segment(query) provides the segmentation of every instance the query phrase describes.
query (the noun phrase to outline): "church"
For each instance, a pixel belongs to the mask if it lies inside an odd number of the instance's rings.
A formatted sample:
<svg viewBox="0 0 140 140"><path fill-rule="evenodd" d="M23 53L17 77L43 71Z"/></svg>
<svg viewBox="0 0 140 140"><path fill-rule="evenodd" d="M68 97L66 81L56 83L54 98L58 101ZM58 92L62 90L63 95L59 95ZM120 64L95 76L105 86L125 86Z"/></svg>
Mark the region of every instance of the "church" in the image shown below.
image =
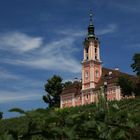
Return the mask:
<svg viewBox="0 0 140 140"><path fill-rule="evenodd" d="M98 102L99 95L102 89L102 93L103 92L106 99L107 100L120 100L123 98L120 87L117 83L119 76L126 75L130 77L130 78L134 78L134 76L121 72L120 72L118 68L112 69L102 67L102 62L100 58L100 42L98 38L96 36L94 30L95 29L93 23L92 13L90 13L90 20L88 28L88 33L84 41L83 45L83 52L82 71L82 80L80 81L76 81L71 85L64 89L63 90L60 96L60 106L61 108L68 107L83 105Z"/></svg>

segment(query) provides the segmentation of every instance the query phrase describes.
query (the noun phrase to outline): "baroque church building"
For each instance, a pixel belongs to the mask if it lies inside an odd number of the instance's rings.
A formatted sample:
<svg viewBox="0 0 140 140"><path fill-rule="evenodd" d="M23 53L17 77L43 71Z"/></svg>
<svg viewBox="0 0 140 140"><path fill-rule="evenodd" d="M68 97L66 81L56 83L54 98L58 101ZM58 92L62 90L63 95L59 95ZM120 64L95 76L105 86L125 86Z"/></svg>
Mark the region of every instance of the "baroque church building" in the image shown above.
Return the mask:
<svg viewBox="0 0 140 140"><path fill-rule="evenodd" d="M60 96L60 108L89 104L91 103L98 102L99 95L102 91L107 100L119 100L122 98L121 89L119 85L117 83L119 76L124 75L126 75L132 78L134 78L134 76L124 73L120 72L118 68L114 69L103 68L102 66L102 62L100 58L100 42L98 38L96 36L94 31L94 27L92 19L92 14L90 14L90 22L88 28L88 34L85 39L83 45L84 43L83 52L82 71L82 82L76 81L71 85L64 89L63 90Z"/></svg>

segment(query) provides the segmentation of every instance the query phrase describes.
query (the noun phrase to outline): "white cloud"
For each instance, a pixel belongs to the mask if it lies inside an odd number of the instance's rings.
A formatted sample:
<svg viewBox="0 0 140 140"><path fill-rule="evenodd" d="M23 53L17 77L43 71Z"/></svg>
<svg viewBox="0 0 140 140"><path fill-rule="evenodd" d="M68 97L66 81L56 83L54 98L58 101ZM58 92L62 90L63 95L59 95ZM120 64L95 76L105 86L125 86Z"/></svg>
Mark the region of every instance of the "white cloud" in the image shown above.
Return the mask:
<svg viewBox="0 0 140 140"><path fill-rule="evenodd" d="M12 33L11 33L7 35L5 34L4 36L0 35L0 48L5 47L4 49L8 51L9 54L11 53L11 49L8 48L12 48L12 52L14 52L15 56L13 59L11 55L7 55L9 56L8 57L4 57L0 60L2 63L6 63L15 65L15 67L20 66L26 66L27 69L31 68L36 69L52 70L56 70L57 72L62 71L66 73L81 73L81 67L80 63L73 55L73 53L77 52L77 48L76 48L74 43L75 43L76 38L72 37L67 37L52 41L53 42L47 43L43 42L41 37L36 37L40 39L39 43L34 43L39 45L30 45L35 40L37 39L32 37L28 35L22 33L18 33L19 37L15 36L15 31L13 34L13 39L12 37ZM0 68L0 73L1 77L0 82L3 82L3 80L6 80L10 83L8 84L3 87L3 83L1 83L0 96L0 103L10 102L17 101L35 100L43 98L42 97L43 92L44 94L43 85L44 83L35 79L31 79L25 75L20 75L20 71L13 73L8 70L9 69ZM18 51L21 51L20 56L16 57ZM9 39L7 44L6 43L6 38ZM29 42L29 47L28 49L26 48ZM26 52L29 51L32 53L23 53ZM26 47L24 49L20 49L24 47ZM19 43L22 42L24 43Z"/></svg>
<svg viewBox="0 0 140 140"><path fill-rule="evenodd" d="M64 37L66 38L62 38L58 40L53 41L43 46L43 47L40 51L40 53L45 55L47 52L47 55L54 55L62 52L65 51L65 53L70 53L77 50L76 49L73 45L74 45L75 38L69 37Z"/></svg>
<svg viewBox="0 0 140 140"><path fill-rule="evenodd" d="M64 30L65 29L61 30L60 30L56 32L56 33L68 36L75 38L76 37L83 37L87 35L87 31L85 30L81 30L75 29L77 30L72 29L68 29ZM113 33L117 30L117 25L115 24L110 24L105 27L106 28L101 29L97 29L97 35L103 35Z"/></svg>
<svg viewBox="0 0 140 140"><path fill-rule="evenodd" d="M2 82L3 82L3 79L0 79L0 84L1 82L0 95L0 103L10 102L17 101L35 100L41 99L43 94L43 85L44 85L43 81L39 81L36 79L31 79L25 76L19 75L15 77L16 76L14 74L12 75L11 73L10 77L8 76L4 76L5 80L8 80L5 83L1 83ZM9 81L9 77L10 79L12 81ZM13 79L11 79L12 77ZM15 79L13 78L17 78ZM6 83L8 84L5 84Z"/></svg>
<svg viewBox="0 0 140 140"><path fill-rule="evenodd" d="M140 11L139 9L140 5L140 1L138 0L108 0L108 3L102 0L97 0L101 2L97 2L100 3L100 4L105 6L106 5L112 7L110 8L114 8L118 10L118 11L121 10L121 12L130 13L139 13Z"/></svg>
<svg viewBox="0 0 140 140"><path fill-rule="evenodd" d="M78 37L84 36L84 31L72 30L65 29L57 31L55 32L59 35L60 39L56 40L51 41L53 42L47 43L43 42L43 41L42 37L37 37L33 38L28 35L18 32L14 32L3 36L0 36L0 46L5 45L4 47L8 49L9 47L13 47L15 52L18 50L21 52L31 51L37 48L39 48L33 52L27 55L23 53L24 54L21 54L20 58L11 60L11 58L6 59L3 61L10 64L26 66L30 68L42 69L49 70L54 70L67 72L76 73L81 73L81 66L80 61L75 58L73 54L74 53L78 53L78 49L79 50L77 46L75 46L75 42ZM98 35L102 35L114 32L117 28L116 24L111 24L106 28L98 31L97 33ZM65 37L61 36L65 34Z"/></svg>
<svg viewBox="0 0 140 140"><path fill-rule="evenodd" d="M81 30L75 29L76 30L72 29L68 29L64 30L63 29L56 32L56 33L65 35L70 36L77 37L81 37L87 34L84 33L86 33L85 30Z"/></svg>
<svg viewBox="0 0 140 140"><path fill-rule="evenodd" d="M20 75L19 72L17 74L9 72L9 71L2 68L0 68L0 76L1 74L0 83L0 97L1 99L1 95L6 95L2 93L4 93L8 91L8 89L10 94L10 91L12 96L12 93L16 93L20 95L22 94L20 93L24 93L25 96L26 92L25 90L29 90L27 92L31 91L29 92L32 93L36 93L33 91L37 90L36 91L43 88L44 83L42 83L44 82L34 78L30 78L25 75Z"/></svg>
<svg viewBox="0 0 140 140"><path fill-rule="evenodd" d="M122 3L122 0L119 4L119 2L117 3L116 1L113 5L118 8L122 11L129 13L127 12L129 12L133 13L131 12L135 13L139 13L140 12L139 8L140 6L140 2L138 1L133 2L129 3L124 3L126 2Z"/></svg>
<svg viewBox="0 0 140 140"><path fill-rule="evenodd" d="M133 43L135 44L131 44L127 45L127 47L132 48L137 48L135 49L140 48L140 43Z"/></svg>
<svg viewBox="0 0 140 140"><path fill-rule="evenodd" d="M10 102L19 101L35 100L37 100L42 98L42 95L38 93L38 94L34 92L35 93L29 93L26 91L22 92L24 93L19 93L18 90L15 94L15 92L7 91L0 91L1 95L0 93L0 103Z"/></svg>
<svg viewBox="0 0 140 140"><path fill-rule="evenodd" d="M3 35L0 35L0 48L2 49L6 49L6 50L8 49L12 50L12 49L19 52L25 52L33 50L40 47L42 44L42 38L40 37L32 37L20 32L10 32L12 33L7 33Z"/></svg>
<svg viewBox="0 0 140 140"><path fill-rule="evenodd" d="M64 38L50 42L51 43L46 44L42 42L42 45L39 49L36 50L32 53L28 54L28 56L25 54L24 53L20 55L20 58L11 60L11 58L5 59L4 62L7 63L17 65L24 65L30 68L43 69L49 70L66 71L64 72L80 73L81 71L81 67L80 62L76 60L76 59L73 55L73 53L77 51L77 47L75 47L74 43L76 39L75 37L66 37ZM18 48L19 47L22 48L23 46L23 44L19 44ZM28 36L28 39L31 38L31 40L35 40L27 35L23 35L25 36ZM30 47L30 50L34 48ZM37 37L41 39L42 41L41 37ZM15 42L17 42L15 37ZM39 44L38 47L41 43L37 43ZM29 41L27 42L31 42L33 41Z"/></svg>
<svg viewBox="0 0 140 140"><path fill-rule="evenodd" d="M14 60L16 61L10 63L14 64L19 65L25 65L29 67L40 69L52 70L56 70L60 71L61 70L67 72L77 73L81 72L81 68L80 63L77 62L71 58L69 58L66 56L65 58L62 56L55 55L55 58L51 57L52 58L37 58L39 59L34 58L30 60L29 59L27 60Z"/></svg>
<svg viewBox="0 0 140 140"><path fill-rule="evenodd" d="M4 81L2 80L16 80L20 78L16 75L10 72L9 72L6 70L2 68L0 68L0 76L1 74L0 79L0 80Z"/></svg>
<svg viewBox="0 0 140 140"><path fill-rule="evenodd" d="M109 25L105 28L103 29L97 30L97 34L99 35L103 35L115 32L117 29L117 25L115 24L111 24Z"/></svg>
<svg viewBox="0 0 140 140"><path fill-rule="evenodd" d="M29 68L43 69L48 70L54 70L67 72L76 73L81 73L81 66L80 61L75 58L73 54L77 52L77 56L78 55L79 47L75 46L75 41L76 41L78 37L80 37L84 35L84 31L76 30L72 29L70 30L66 29L65 31L64 29L61 31L56 31L56 34L59 34L60 39L51 41L50 43L45 43L47 42L43 41L42 37L32 37L26 34L25 34L18 32L8 33L0 36L0 48L5 47L6 50L10 49L8 48L13 48L13 51L18 52L16 51L25 52L29 51L33 53L28 53L28 57L25 53L21 53L20 58L19 57L11 60L10 55L9 58L4 58L4 62L2 59L3 62L15 65L20 65L25 66ZM117 30L117 26L114 24L110 24L104 29L96 31L98 35L102 35L112 33ZM65 37L62 35L66 35ZM82 46L81 44L81 48L82 50Z"/></svg>

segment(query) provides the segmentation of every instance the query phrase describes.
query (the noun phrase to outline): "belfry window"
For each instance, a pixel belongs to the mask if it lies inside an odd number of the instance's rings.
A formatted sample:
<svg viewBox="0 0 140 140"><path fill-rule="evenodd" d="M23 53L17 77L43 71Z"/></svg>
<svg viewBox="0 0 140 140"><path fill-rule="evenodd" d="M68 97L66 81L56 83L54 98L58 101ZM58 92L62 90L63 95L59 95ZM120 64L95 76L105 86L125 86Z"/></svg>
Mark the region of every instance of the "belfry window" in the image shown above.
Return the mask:
<svg viewBox="0 0 140 140"><path fill-rule="evenodd" d="M95 55L95 60L97 60L97 55Z"/></svg>
<svg viewBox="0 0 140 140"><path fill-rule="evenodd" d="M88 48L84 49L86 50L86 60L88 60Z"/></svg>
<svg viewBox="0 0 140 140"><path fill-rule="evenodd" d="M86 54L86 60L88 60L88 54Z"/></svg>
<svg viewBox="0 0 140 140"><path fill-rule="evenodd" d="M88 53L88 48L86 48L86 53Z"/></svg>
<svg viewBox="0 0 140 140"><path fill-rule="evenodd" d="M95 60L97 60L97 47L95 47Z"/></svg>
<svg viewBox="0 0 140 140"><path fill-rule="evenodd" d="M97 48L95 48L95 55L97 52Z"/></svg>

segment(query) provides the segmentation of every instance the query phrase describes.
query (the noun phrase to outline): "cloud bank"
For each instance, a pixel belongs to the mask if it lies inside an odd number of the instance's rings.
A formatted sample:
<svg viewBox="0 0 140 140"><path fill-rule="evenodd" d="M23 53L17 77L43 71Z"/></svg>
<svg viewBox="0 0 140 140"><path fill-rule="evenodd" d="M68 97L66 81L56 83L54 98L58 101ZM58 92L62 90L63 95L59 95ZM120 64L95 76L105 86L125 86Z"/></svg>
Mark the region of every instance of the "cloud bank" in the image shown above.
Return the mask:
<svg viewBox="0 0 140 140"><path fill-rule="evenodd" d="M76 51L74 44L75 39L72 37L68 37L48 43L43 42L43 38L39 37L31 37L25 34L19 32L15 33L16 32L12 33L3 35L5 36L0 36L0 48L4 50L9 50L14 52L16 54L15 55L19 53L18 52L22 53L20 54L20 58L12 60L11 60L10 56L9 58L4 60L4 62L11 64L18 65L23 65L27 66L31 68L43 69L50 70L55 70L53 69L59 70L66 71L74 73L79 73L81 69L81 65L80 64L73 55L73 51Z"/></svg>
<svg viewBox="0 0 140 140"><path fill-rule="evenodd" d="M117 25L115 24L109 24L106 28L98 30L97 29L97 34L100 35L104 35L116 32L117 28Z"/></svg>
<svg viewBox="0 0 140 140"><path fill-rule="evenodd" d="M17 93L9 91L0 91L2 94L0 96L0 103L10 102L19 101L34 100L42 99L41 98L42 95L34 92L35 93L31 93L29 92L27 93L26 91L26 94L24 93L25 91L24 92L19 94L20 93Z"/></svg>
<svg viewBox="0 0 140 140"><path fill-rule="evenodd" d="M9 32L11 33L6 33L2 35L0 35L0 49L6 50L4 49L9 50L7 49L12 50L10 49L23 53L29 51L31 51L38 48L42 45L42 38L40 37L32 37L26 34L19 32Z"/></svg>

